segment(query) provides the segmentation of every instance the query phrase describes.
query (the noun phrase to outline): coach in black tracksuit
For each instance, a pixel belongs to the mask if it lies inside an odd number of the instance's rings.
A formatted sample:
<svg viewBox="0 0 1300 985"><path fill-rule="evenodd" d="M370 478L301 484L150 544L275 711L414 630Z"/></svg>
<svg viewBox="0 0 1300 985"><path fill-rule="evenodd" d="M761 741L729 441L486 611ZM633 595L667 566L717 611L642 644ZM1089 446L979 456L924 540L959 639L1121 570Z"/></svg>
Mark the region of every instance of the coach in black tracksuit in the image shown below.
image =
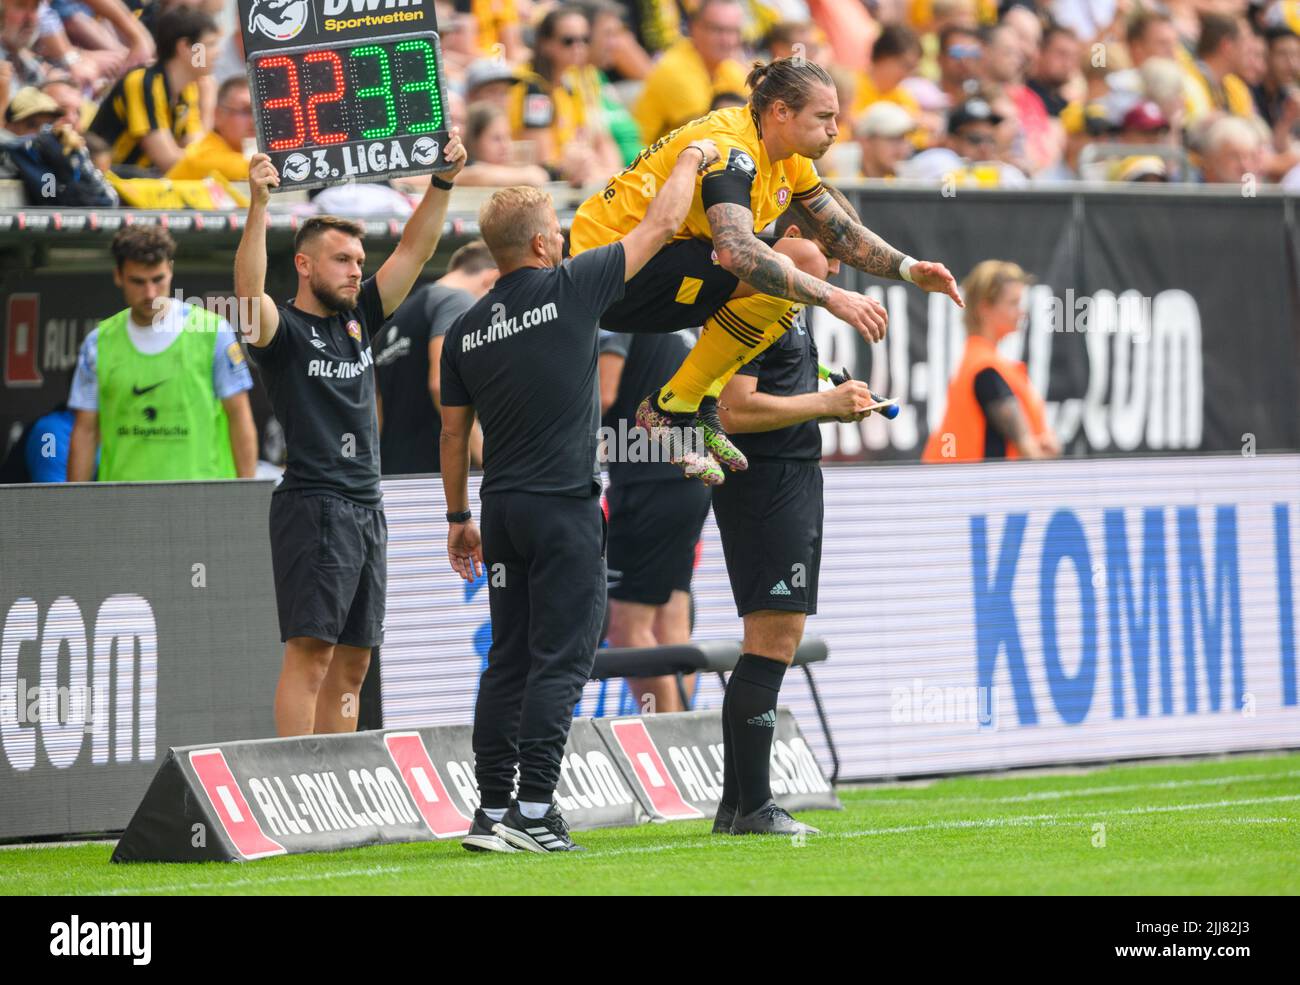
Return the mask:
<svg viewBox="0 0 1300 985"><path fill-rule="evenodd" d="M873 401L866 384L850 379L831 390L819 391L818 354L804 311L778 341L737 372L718 399L724 427L749 460L748 470L732 473L713 493L713 506L737 609L744 622L743 653L728 681L722 711L724 738L724 787L713 833L746 834L792 834L817 831L793 818L771 800L769 766L779 690L802 636L806 617L816 612L823 520L820 419L860 420ZM799 231L788 212L776 225L777 234L798 237ZM838 271L838 261L828 257L826 276ZM841 198L841 205L853 214L851 206Z"/></svg>
<svg viewBox="0 0 1300 985"><path fill-rule="evenodd" d="M496 192L480 211L480 230L500 270L498 282L447 333L441 359L442 424L441 461L448 508L448 550L453 569L471 581L486 566L493 639L477 697L473 738L481 804L463 844L473 850L573 851L566 823L552 802L573 710L592 667L605 605L604 524L596 459L600 414L597 369L597 322L606 307L623 296L624 283L644 265L686 217L698 168L717 156L711 144L684 148L676 168L657 194L645 221L624 239L562 263L563 237L548 195L533 188L507 188ZM468 498L468 436L476 414L483 431L482 535L472 521ZM516 766L519 772L518 800L510 801Z"/></svg>

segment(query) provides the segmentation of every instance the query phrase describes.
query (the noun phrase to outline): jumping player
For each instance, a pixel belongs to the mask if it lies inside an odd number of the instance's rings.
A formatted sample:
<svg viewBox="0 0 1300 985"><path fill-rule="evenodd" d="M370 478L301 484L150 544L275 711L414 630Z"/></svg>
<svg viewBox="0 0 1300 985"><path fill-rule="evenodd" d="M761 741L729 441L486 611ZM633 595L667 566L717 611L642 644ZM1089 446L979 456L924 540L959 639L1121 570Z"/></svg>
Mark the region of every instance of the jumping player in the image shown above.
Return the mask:
<svg viewBox="0 0 1300 985"><path fill-rule="evenodd" d="M746 468L746 458L725 434L717 413L717 397L734 371L785 333L800 305L822 305L871 342L882 340L887 326L885 308L870 297L833 286L815 275L824 254L879 277L906 280L927 291L946 293L961 305L954 278L941 263L913 260L856 221L825 191L813 163L829 149L837 135L838 100L833 80L820 66L799 58L783 58L754 68L747 81L752 93L747 106L717 110L660 138L579 208L570 230L573 255L613 242L636 226L686 144L704 137L714 140L722 156L699 180L689 214L670 242L628 285L624 298L604 313L601 327L614 332L669 332L703 324L700 340L674 376L639 405L637 420L686 473L714 486L724 480L719 462L734 470ZM772 247L756 235L789 208L809 239L782 238ZM707 452L692 451L675 439L686 428L700 428Z"/></svg>

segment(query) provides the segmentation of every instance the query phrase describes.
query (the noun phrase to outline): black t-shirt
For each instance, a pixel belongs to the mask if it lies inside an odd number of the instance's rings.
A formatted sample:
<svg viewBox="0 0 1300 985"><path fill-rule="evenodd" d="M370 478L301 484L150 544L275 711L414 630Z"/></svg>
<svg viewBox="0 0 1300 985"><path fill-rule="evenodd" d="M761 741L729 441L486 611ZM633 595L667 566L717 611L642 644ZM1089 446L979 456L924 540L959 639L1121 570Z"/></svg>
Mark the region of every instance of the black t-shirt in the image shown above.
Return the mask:
<svg viewBox="0 0 1300 985"><path fill-rule="evenodd" d="M473 304L473 297L463 290L433 283L417 288L396 310L376 338L375 364L385 417L381 433L381 467L384 475L430 473L439 471L439 452L440 418L429 391L429 344L434 339L443 336L459 316Z"/></svg>
<svg viewBox="0 0 1300 985"><path fill-rule="evenodd" d="M509 490L583 497L599 493L600 482L596 459L600 417L597 366L597 321L606 308L623 296L626 264L621 242L585 252L555 268L519 268L501 277L489 293L474 304L445 335L441 365L441 386L443 406L474 406L484 437L484 494Z"/></svg>
<svg viewBox="0 0 1300 985"><path fill-rule="evenodd" d="M757 377L757 392L780 396L793 396L816 392L818 388L818 356L817 349L802 311L795 319L792 327L765 351L740 369L737 373ZM815 420L771 431L734 434L730 439L752 460L778 459L783 460L817 461L821 459L822 445L819 425Z"/></svg>
<svg viewBox="0 0 1300 985"><path fill-rule="evenodd" d="M659 461L628 461L634 454L640 457L641 450L650 455L648 443L635 441L635 414L638 405L647 395L674 375L688 354L695 341L694 333L689 330L662 334L636 334L601 332L599 353L622 355L625 360L615 400L600 422L617 442L617 446L610 449L609 474L611 486L631 483L674 480L687 481L678 467Z"/></svg>
<svg viewBox="0 0 1300 985"><path fill-rule="evenodd" d="M274 412L283 429L288 453L284 478L277 490L328 490L363 506L380 508L381 499L373 359L370 346L373 327L383 323L383 305L373 276L362 283L356 309L322 318L299 310L291 302L277 306L280 324L269 346L248 348L270 395Z"/></svg>
<svg viewBox="0 0 1300 985"><path fill-rule="evenodd" d="M1006 441L1000 430L994 425L991 413L992 406L1008 398L1015 400L1015 396L1008 383L996 369L989 367L976 374L974 381L975 396L985 417L985 458L1005 458L1007 454L1007 446Z"/></svg>

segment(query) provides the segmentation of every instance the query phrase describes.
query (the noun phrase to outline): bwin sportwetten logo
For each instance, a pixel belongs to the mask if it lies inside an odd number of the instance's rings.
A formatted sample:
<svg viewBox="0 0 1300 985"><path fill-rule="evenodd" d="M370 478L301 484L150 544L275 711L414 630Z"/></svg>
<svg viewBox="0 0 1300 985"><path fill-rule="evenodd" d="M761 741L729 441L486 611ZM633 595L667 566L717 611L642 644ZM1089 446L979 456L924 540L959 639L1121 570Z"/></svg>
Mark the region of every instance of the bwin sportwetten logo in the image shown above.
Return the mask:
<svg viewBox="0 0 1300 985"><path fill-rule="evenodd" d="M309 12L308 7L308 0L253 0L249 10L247 30L251 33L259 33L266 37L276 41L289 41L300 33L306 24Z"/></svg>

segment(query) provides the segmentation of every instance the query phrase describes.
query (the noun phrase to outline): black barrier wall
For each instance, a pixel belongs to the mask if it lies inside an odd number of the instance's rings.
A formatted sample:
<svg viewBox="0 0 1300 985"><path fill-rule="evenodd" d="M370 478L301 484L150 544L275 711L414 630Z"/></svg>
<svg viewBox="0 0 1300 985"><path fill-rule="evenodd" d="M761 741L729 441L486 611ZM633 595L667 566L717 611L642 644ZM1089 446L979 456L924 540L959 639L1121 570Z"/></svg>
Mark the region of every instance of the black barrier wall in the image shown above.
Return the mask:
<svg viewBox="0 0 1300 985"><path fill-rule="evenodd" d="M1050 420L1070 453L1142 454L1255 449L1300 450L1300 344L1300 234L1294 198L1271 194L1248 199L1234 192L1023 191L971 190L852 188L845 185L868 226L917 258L941 260L961 279L982 259L1015 260L1036 277L1021 355L1047 401ZM123 307L107 265L107 246L124 213L110 213L94 224L84 215L44 210L0 215L0 295L4 300L4 383L0 391L0 454L26 425L66 397L80 342L97 321ZM824 452L832 460L915 460L943 411L948 375L960 357L964 334L957 306L911 287L846 271L840 282L856 289L877 289L890 309L891 327L885 343L871 348L824 310L814 309L814 329L823 363L847 367L905 405L898 418L888 423L875 415L858 424L823 427ZM181 244L174 285L190 297L228 295L241 216L131 213L134 221L168 220ZM285 296L293 290L290 250L294 216L277 215L269 235L268 285ZM398 221L368 220L367 263L373 270L397 241ZM450 254L477 230L469 216L450 221L428 275L438 277ZM261 426L268 407L259 385L254 402ZM263 457L275 458L277 450L263 428Z"/></svg>
<svg viewBox="0 0 1300 985"><path fill-rule="evenodd" d="M272 702L281 656L267 536L270 482L225 482L0 488L0 839L122 829L171 746L273 736Z"/></svg>

